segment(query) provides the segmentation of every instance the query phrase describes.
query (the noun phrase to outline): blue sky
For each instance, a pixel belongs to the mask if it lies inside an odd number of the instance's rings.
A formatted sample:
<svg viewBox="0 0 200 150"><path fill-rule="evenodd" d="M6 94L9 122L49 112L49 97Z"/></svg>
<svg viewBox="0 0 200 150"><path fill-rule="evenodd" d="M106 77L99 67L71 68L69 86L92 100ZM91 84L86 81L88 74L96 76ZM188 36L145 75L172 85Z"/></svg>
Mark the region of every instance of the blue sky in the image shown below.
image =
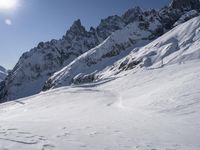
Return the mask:
<svg viewBox="0 0 200 150"><path fill-rule="evenodd" d="M13 8L5 10L0 10L0 64L8 68L12 68L16 63L23 52L30 50L32 47L36 46L38 42L43 41L47 41L53 39L57 39L62 37L73 22L75 20L79 18L81 19L83 25L88 28L91 26L97 26L101 19L107 17L107 16L116 14L120 15L129 8L136 6L140 6L144 8L159 8L169 3L169 0L18 0L18 4L17 8Z"/></svg>

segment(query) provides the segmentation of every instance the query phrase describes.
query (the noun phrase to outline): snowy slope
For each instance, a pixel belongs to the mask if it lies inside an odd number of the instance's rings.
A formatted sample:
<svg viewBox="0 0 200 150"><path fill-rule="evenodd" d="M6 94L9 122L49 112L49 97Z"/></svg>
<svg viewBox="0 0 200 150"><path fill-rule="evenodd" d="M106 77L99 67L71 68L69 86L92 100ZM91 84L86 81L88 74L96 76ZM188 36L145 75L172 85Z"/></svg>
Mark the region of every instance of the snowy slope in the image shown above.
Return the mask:
<svg viewBox="0 0 200 150"><path fill-rule="evenodd" d="M105 69L104 71L100 73L103 79L114 75L126 70L132 69L132 65L138 64L134 62L141 62L136 66L135 67L135 71L139 70L144 67L150 69L160 68L168 65L185 63L189 61L195 60L200 58L200 50L199 46L200 40L200 16L199 16L184 23L174 28L162 36L150 43L143 47L134 49L130 52L130 54L118 61L114 63L112 67L110 68Z"/></svg>
<svg viewBox="0 0 200 150"><path fill-rule="evenodd" d="M4 80L7 75L7 73L6 69L1 66L0 67L0 82Z"/></svg>
<svg viewBox="0 0 200 150"><path fill-rule="evenodd" d="M186 61L190 61L196 59L200 59L200 16L190 20L187 22L176 27L170 31L154 41L146 46L143 47L133 54L134 59L138 61L143 61L143 65L147 67L151 66L154 67L161 67L165 65L168 65L176 63L185 63Z"/></svg>
<svg viewBox="0 0 200 150"><path fill-rule="evenodd" d="M149 12L142 12L139 8L131 9L125 13L122 17L116 16L109 17L101 22L97 28L86 32L79 20L74 24L63 39L40 44L29 52L24 54L16 66L6 80L0 83L0 101L9 100L39 92L47 78L60 68L47 82L44 89L52 89L30 97L0 104L0 150L200 150L200 144L200 66L200 16L183 23L198 14L197 10L200 6L200 0L173 0L169 8L164 8L158 12L152 10L149 17ZM107 36L110 36L96 47L89 50L88 45L92 47ZM151 42L155 38L173 26L177 26L157 39ZM67 85L72 85L67 87L57 88ZM63 46L69 47L62 50ZM68 65L62 69L62 65Z"/></svg>
<svg viewBox="0 0 200 150"><path fill-rule="evenodd" d="M90 82L114 75L122 70L127 69L131 69L138 66L143 67L162 67L165 65L176 63L184 63L185 61L189 61L200 58L200 17L197 17L189 21L176 27L154 41L144 47L140 48L132 49L141 45L137 42L142 43L142 39L147 39L151 32L142 32L139 28L135 29L136 24L133 24L124 29L120 31L115 33L102 44L81 56L66 67L52 76L46 84L47 89L52 88L69 85L73 83L75 84L79 84L87 82ZM113 49L113 45L117 45L122 49ZM135 43L133 44L130 43L130 38ZM153 24L152 27L156 28L156 24ZM124 43L127 43L131 46L126 46ZM103 57L108 55L110 58ZM123 55L123 51L127 53ZM136 36L138 33L140 36Z"/></svg>
<svg viewBox="0 0 200 150"><path fill-rule="evenodd" d="M134 70L129 71L127 75L109 82L102 82L84 85L77 87L70 87L54 90L31 97L3 104L0 105L0 150L95 150L188 150L200 150L200 123L198 118L200 117L200 85L199 77L200 73L200 60L188 62L185 64L175 64L158 69L150 70L145 69L135 73Z"/></svg>

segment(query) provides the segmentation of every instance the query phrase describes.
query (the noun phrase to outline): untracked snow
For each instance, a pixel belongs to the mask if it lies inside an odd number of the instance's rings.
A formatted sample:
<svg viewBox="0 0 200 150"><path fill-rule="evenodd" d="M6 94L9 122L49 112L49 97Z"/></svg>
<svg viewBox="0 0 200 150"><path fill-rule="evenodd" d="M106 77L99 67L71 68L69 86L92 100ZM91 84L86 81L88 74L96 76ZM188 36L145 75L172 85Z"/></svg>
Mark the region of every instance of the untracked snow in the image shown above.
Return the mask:
<svg viewBox="0 0 200 150"><path fill-rule="evenodd" d="M0 150L200 150L200 123L199 119L200 115L200 61L192 61L184 64L176 64L157 69L144 69L137 72L132 70L120 75L121 77L90 84L61 88L44 93L31 97L6 103L0 105Z"/></svg>

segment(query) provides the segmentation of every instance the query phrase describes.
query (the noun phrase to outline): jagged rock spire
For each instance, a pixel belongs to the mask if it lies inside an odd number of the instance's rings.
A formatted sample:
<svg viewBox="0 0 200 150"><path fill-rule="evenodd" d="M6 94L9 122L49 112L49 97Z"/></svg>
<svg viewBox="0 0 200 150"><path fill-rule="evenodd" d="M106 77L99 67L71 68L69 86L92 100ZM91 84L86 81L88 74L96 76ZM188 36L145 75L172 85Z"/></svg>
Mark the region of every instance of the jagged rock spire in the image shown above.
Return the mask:
<svg viewBox="0 0 200 150"><path fill-rule="evenodd" d="M79 19L75 21L74 22L73 24L67 32L66 35L73 34L75 36L79 35L83 35L87 33L85 32L87 32L85 28L82 24L80 19Z"/></svg>

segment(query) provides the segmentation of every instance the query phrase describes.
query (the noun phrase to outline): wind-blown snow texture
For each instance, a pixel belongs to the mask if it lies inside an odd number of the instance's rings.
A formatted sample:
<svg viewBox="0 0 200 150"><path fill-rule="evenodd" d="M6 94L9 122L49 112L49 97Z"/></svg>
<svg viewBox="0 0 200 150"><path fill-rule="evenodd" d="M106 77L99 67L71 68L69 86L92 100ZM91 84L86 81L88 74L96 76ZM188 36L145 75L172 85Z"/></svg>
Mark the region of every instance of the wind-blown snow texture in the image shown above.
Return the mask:
<svg viewBox="0 0 200 150"><path fill-rule="evenodd" d="M31 97L3 104L0 105L0 150L84 150L163 150L200 150L200 127L200 123L198 118L200 117L200 82L199 78L200 72L200 60L167 66L159 69L146 69L136 72L133 70L127 72L120 78L106 83L106 81L78 86L68 87L54 90Z"/></svg>
<svg viewBox="0 0 200 150"><path fill-rule="evenodd" d="M163 8L160 10L150 10L146 11L142 10L138 7L130 9L121 16L111 16L101 21L100 25L95 28L92 28L88 31L82 26L80 20L75 21L71 28L67 32L60 40L53 40L49 42L40 42L37 47L34 48L30 51L22 55L17 64L9 74L5 81L0 86L0 96L1 102L28 96L38 93L43 89L45 90L51 88L51 83L52 75L70 64L78 58L91 54L90 58L90 63L97 63L98 69L90 68L90 74L85 75L83 72L77 72L72 75L77 77L71 82L80 83L90 82L97 78L101 79L101 76L96 76L96 70L100 71L106 68L105 67L113 65L115 62L124 57L130 52L130 50L138 46L144 46L167 31L199 14L199 4L200 2L193 0L178 1L181 2L179 6L177 4L177 0L168 7ZM98 56L98 58L92 58L93 54L90 53L95 49L104 49ZM130 64L129 68L135 68L133 67L139 63L137 61ZM112 48L110 49L106 49L100 47L105 46L105 48ZM117 39L117 35L122 37ZM102 60L100 60L100 56L103 56ZM106 47L104 44L109 43ZM99 59L97 60L93 61L93 59ZM67 80L73 79L71 78Z"/></svg>

